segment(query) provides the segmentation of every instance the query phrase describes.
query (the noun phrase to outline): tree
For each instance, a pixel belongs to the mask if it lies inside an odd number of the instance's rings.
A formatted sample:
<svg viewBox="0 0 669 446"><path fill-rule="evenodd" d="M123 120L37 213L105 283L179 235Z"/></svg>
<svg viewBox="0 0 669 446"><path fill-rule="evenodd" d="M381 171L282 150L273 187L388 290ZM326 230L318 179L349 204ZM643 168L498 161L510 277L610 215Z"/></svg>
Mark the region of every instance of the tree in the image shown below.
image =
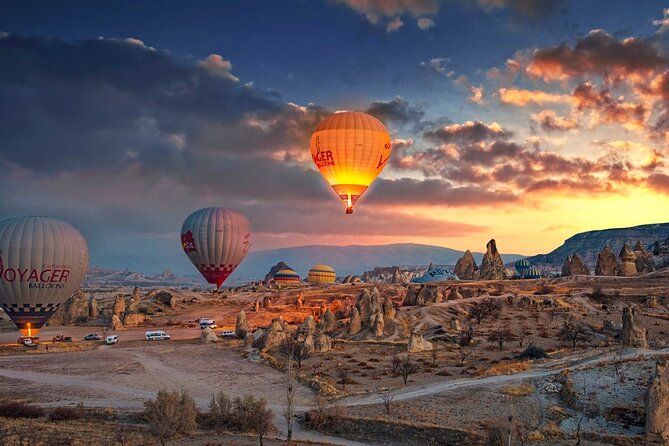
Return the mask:
<svg viewBox="0 0 669 446"><path fill-rule="evenodd" d="M506 328L504 329L495 330L489 333L487 340L491 343L497 343L500 349L502 351L504 343L508 341L512 341L516 339L516 337L510 329Z"/></svg>
<svg viewBox="0 0 669 446"><path fill-rule="evenodd" d="M409 377L413 374L417 373L419 368L417 364L411 360L409 355L400 356L396 355L392 359L392 372L394 376L401 376L403 379L405 385L406 385Z"/></svg>
<svg viewBox="0 0 669 446"><path fill-rule="evenodd" d="M460 360L460 364L464 366L465 361L471 356L473 352L471 349L466 348L463 348L459 349L458 353Z"/></svg>
<svg viewBox="0 0 669 446"><path fill-rule="evenodd" d="M299 369L301 367L301 363L310 357L310 351L307 347L303 341L299 341L295 338L288 336L279 346L278 352L285 358L288 359L290 358L297 363Z"/></svg>
<svg viewBox="0 0 669 446"><path fill-rule="evenodd" d="M394 397L389 394L385 393L381 396L386 412L386 414L390 415L391 411L391 407Z"/></svg>
<svg viewBox="0 0 669 446"><path fill-rule="evenodd" d="M523 347L525 339L530 335L531 335L531 330L527 327L524 325L522 325L515 330L515 334L516 338L518 341L519 347Z"/></svg>
<svg viewBox="0 0 669 446"><path fill-rule="evenodd" d="M243 397L239 397L234 400L234 417L237 430L244 432L250 431L256 433L259 439L259 444L262 446L264 436L276 429L273 423L273 413L267 406L267 401L264 399L257 399L250 395L246 395Z"/></svg>
<svg viewBox="0 0 669 446"><path fill-rule="evenodd" d="M342 384L342 390L346 390L346 385L350 380L350 374L348 370L340 364L337 365L336 374L338 379L337 383Z"/></svg>
<svg viewBox="0 0 669 446"><path fill-rule="evenodd" d="M437 362L439 350L438 346L436 342L433 342L433 348L430 353L431 353L432 365L435 366Z"/></svg>
<svg viewBox="0 0 669 446"><path fill-rule="evenodd" d="M220 432L231 428L234 421L234 410L233 401L222 391L212 397L209 406L209 412L207 415L207 424L212 428Z"/></svg>
<svg viewBox="0 0 669 446"><path fill-rule="evenodd" d="M160 390L154 400L149 400L145 402L145 408L144 417L149 427L149 431L157 438L162 446L169 440L175 437L177 433L188 434L197 427L197 410L195 402L187 392Z"/></svg>
<svg viewBox="0 0 669 446"><path fill-rule="evenodd" d="M592 333L585 324L571 320L566 320L563 324L558 334L559 339L567 342L571 342L573 348L575 348L579 342L587 342L592 339Z"/></svg>
<svg viewBox="0 0 669 446"><path fill-rule="evenodd" d="M486 298L479 302L474 303L469 311L469 318L476 320L479 325L484 319L490 317L497 316L501 313L502 305L498 300L490 298Z"/></svg>

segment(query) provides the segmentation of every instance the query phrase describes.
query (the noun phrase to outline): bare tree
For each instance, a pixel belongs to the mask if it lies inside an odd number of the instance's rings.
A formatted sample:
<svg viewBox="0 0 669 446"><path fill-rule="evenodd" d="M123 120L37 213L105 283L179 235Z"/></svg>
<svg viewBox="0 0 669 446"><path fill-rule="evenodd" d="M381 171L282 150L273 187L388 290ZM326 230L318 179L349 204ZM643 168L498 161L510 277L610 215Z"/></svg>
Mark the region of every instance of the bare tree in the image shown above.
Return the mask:
<svg viewBox="0 0 669 446"><path fill-rule="evenodd" d="M392 358L392 373L396 376L401 376L403 379L405 385L406 385L409 377L413 374L417 373L419 369L418 364L412 361L409 355L399 356L397 355Z"/></svg>
<svg viewBox="0 0 669 446"><path fill-rule="evenodd" d="M432 365L434 366L437 364L438 354L440 350L436 342L433 342L433 347L430 353L431 353Z"/></svg>
<svg viewBox="0 0 669 446"><path fill-rule="evenodd" d="M531 331L527 326L523 325L522 325L516 329L515 332L516 339L518 340L519 347L523 347L525 339L530 335L531 335Z"/></svg>
<svg viewBox="0 0 669 446"><path fill-rule="evenodd" d="M337 365L336 374L338 380L337 382L342 385L342 390L346 390L346 385L350 380L350 374L348 370L344 367L340 366L342 365L340 364Z"/></svg>
<svg viewBox="0 0 669 446"><path fill-rule="evenodd" d="M507 328L503 328L505 329L494 330L490 332L487 338L488 342L492 343L496 343L498 345L500 350L502 350L505 342L515 340L516 338L512 331Z"/></svg>
<svg viewBox="0 0 669 446"><path fill-rule="evenodd" d="M309 358L311 353L303 341L299 341L294 338L289 336L280 344L278 350L281 355L286 359L290 358L297 363L299 369L300 368L303 361Z"/></svg>
<svg viewBox="0 0 669 446"><path fill-rule="evenodd" d="M129 426L125 424L120 424L115 427L114 432L114 439L116 443L120 446L124 446L129 445L136 433L136 431Z"/></svg>
<svg viewBox="0 0 669 446"><path fill-rule="evenodd" d="M566 320L563 324L558 334L558 339L571 343L574 349L578 343L587 342L592 339L592 334L585 324L571 320Z"/></svg>
<svg viewBox="0 0 669 446"><path fill-rule="evenodd" d="M502 305L498 300L490 298L486 298L479 302L473 304L469 311L469 318L474 319L479 324L485 319L489 317L497 316L501 313Z"/></svg>
<svg viewBox="0 0 669 446"><path fill-rule="evenodd" d="M149 431L157 438L162 446L169 440L175 437L177 433L187 434L196 428L197 411L195 402L187 392L161 390L158 393L155 400L149 400L145 402L145 408L144 417L149 427Z"/></svg>
<svg viewBox="0 0 669 446"><path fill-rule="evenodd" d="M266 434L273 432L276 428L273 423L273 413L271 409L267 407L267 402L264 398L256 401L258 402L255 406L250 418L251 426L250 424L251 429L258 437L260 446L263 446L263 439Z"/></svg>
<svg viewBox="0 0 669 446"><path fill-rule="evenodd" d="M472 350L468 348L460 348L458 351L458 355L460 359L460 365L464 365L465 361L473 354Z"/></svg>
<svg viewBox="0 0 669 446"><path fill-rule="evenodd" d="M389 394L385 393L381 396L386 412L386 414L390 415L391 411L391 407L394 397Z"/></svg>

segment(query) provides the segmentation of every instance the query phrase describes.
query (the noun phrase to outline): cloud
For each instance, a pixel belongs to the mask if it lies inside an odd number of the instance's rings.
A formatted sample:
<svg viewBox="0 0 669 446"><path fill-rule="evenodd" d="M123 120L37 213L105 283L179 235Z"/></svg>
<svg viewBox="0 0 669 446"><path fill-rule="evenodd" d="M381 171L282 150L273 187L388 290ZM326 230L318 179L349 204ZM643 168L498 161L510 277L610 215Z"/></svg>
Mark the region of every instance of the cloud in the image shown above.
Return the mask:
<svg viewBox="0 0 669 446"><path fill-rule="evenodd" d="M467 101L469 101L476 104L482 104L484 100L484 90L482 86L477 87L475 86L471 86L470 89L471 94Z"/></svg>
<svg viewBox="0 0 669 446"><path fill-rule="evenodd" d="M336 0L337 2L345 5L359 13L365 16L370 23L374 24L378 23L380 17L392 17L401 15L407 13L417 16L430 16L437 13L439 5L439 0Z"/></svg>
<svg viewBox="0 0 669 446"><path fill-rule="evenodd" d="M378 101L374 102L367 108L366 112L380 120L386 124L391 123L402 125L409 125L419 129L423 122L425 115L425 110L419 107L410 105L403 97L398 96L390 101Z"/></svg>
<svg viewBox="0 0 669 446"><path fill-rule="evenodd" d="M431 18L422 17L422 18L417 19L417 24L418 28L424 31L426 31L431 28L435 26L435 21Z"/></svg>
<svg viewBox="0 0 669 446"><path fill-rule="evenodd" d="M573 130L579 127L578 121L570 117L564 117L558 116L553 110L544 110L531 116L532 121L540 125L543 130L550 131L558 131Z"/></svg>
<svg viewBox="0 0 669 446"><path fill-rule="evenodd" d="M198 61L198 65L211 74L216 76L236 82L240 80L230 73L232 66L230 61L223 59L223 57L217 54L210 54L205 60Z"/></svg>
<svg viewBox="0 0 669 446"><path fill-rule="evenodd" d="M404 23L399 16L398 16L387 24L386 29L387 32L390 33L394 32L400 29L404 24Z"/></svg>
<svg viewBox="0 0 669 446"><path fill-rule="evenodd" d="M570 104L573 100L570 95L550 93L538 90L530 90L514 88L501 88L499 91L500 101L505 104L523 107L531 104L534 105L557 104Z"/></svg>
<svg viewBox="0 0 669 446"><path fill-rule="evenodd" d="M660 28L656 32L661 33L668 31L666 30L669 30L669 8L665 8L663 11L663 16L662 18L657 20L653 20L652 23L655 27L656 26Z"/></svg>
<svg viewBox="0 0 669 446"><path fill-rule="evenodd" d="M613 98L610 91L606 89L600 91L596 91L591 83L585 83L580 85L574 90L573 95L577 105L578 110L590 110L593 114L592 118L594 124L600 122L622 124L624 127L632 130L637 129L643 129L648 111L643 103L636 104L625 102L621 99Z"/></svg>
<svg viewBox="0 0 669 446"><path fill-rule="evenodd" d="M562 0L477 0L478 4L485 9L489 10L507 8L511 10L517 17L536 18L552 14L566 3Z"/></svg>
<svg viewBox="0 0 669 446"><path fill-rule="evenodd" d="M503 139L511 137L513 133L511 131L503 129L498 123L494 122L490 124L486 124L480 121L468 121L462 124L447 125L424 133L424 137L426 140L440 144L457 143L472 143L479 142L496 138Z"/></svg>
<svg viewBox="0 0 669 446"><path fill-rule="evenodd" d="M656 191L664 194L669 195L669 175L658 173L656 173L649 176L647 181L647 185L652 189Z"/></svg>

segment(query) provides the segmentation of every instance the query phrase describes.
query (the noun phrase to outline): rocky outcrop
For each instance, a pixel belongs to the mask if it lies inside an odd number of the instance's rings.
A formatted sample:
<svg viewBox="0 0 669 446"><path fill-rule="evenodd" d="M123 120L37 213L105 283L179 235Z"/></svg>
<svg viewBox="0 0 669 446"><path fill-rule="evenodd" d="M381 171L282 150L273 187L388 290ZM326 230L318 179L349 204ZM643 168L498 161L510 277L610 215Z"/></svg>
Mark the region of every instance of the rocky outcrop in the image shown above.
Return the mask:
<svg viewBox="0 0 669 446"><path fill-rule="evenodd" d="M283 325L281 323L278 319L275 319L269 328L266 332L265 340L261 350L266 351L273 349L279 346L289 335L284 329Z"/></svg>
<svg viewBox="0 0 669 446"><path fill-rule="evenodd" d="M398 268L393 274L391 281L392 284L396 284L403 283L403 278L401 273Z"/></svg>
<svg viewBox="0 0 669 446"><path fill-rule="evenodd" d="M272 266L270 270L265 276L264 281L265 283L269 282L273 279L277 272L286 269L292 270L292 268L282 261L281 261L276 264L277 265Z"/></svg>
<svg viewBox="0 0 669 446"><path fill-rule="evenodd" d="M88 314L89 312L88 317L94 319L98 317L99 311L99 307L97 301L97 300L93 294L91 293L90 298L89 296Z"/></svg>
<svg viewBox="0 0 669 446"><path fill-rule="evenodd" d="M471 250L466 250L464 254L457 262L454 269L454 272L457 277L462 280L472 280L476 278L476 274L479 270L474 258L470 251Z"/></svg>
<svg viewBox="0 0 669 446"><path fill-rule="evenodd" d="M491 239L486 246L486 252L483 257L480 272L480 280L502 280L507 278L507 271L503 261L497 249L495 240Z"/></svg>
<svg viewBox="0 0 669 446"><path fill-rule="evenodd" d="M416 305L423 306L441 302L442 297L437 286L435 285L424 284L421 287L417 295L416 300Z"/></svg>
<svg viewBox="0 0 669 446"><path fill-rule="evenodd" d="M393 266L391 267L377 267L370 271L365 271L361 277L363 282L374 283L408 283L414 276L408 272L404 272L397 266Z"/></svg>
<svg viewBox="0 0 669 446"><path fill-rule="evenodd" d="M460 332L461 330L461 325L459 319L452 317L450 321L449 328L449 329L453 331Z"/></svg>
<svg viewBox="0 0 669 446"><path fill-rule="evenodd" d="M89 314L89 309L88 300L84 293L80 290L77 290L68 301L66 308L66 321L71 324L73 323L84 322L88 320Z"/></svg>
<svg viewBox="0 0 669 446"><path fill-rule="evenodd" d="M368 289L364 289L360 294L358 298L356 303L356 307L358 311L363 325L368 325L371 319L372 315L372 306L371 297L370 293Z"/></svg>
<svg viewBox="0 0 669 446"><path fill-rule="evenodd" d="M409 286L406 291L405 296L402 302L402 306L415 306L416 304L418 293L420 287L414 286Z"/></svg>
<svg viewBox="0 0 669 446"><path fill-rule="evenodd" d="M352 335L359 333L361 330L362 324L360 314L358 308L354 307L351 312L350 320L349 325L349 334Z"/></svg>
<svg viewBox="0 0 669 446"><path fill-rule="evenodd" d="M118 316L120 317L124 312L125 314L126 307L126 303L123 295L121 294L117 294L114 301L113 306L113 314Z"/></svg>
<svg viewBox="0 0 669 446"><path fill-rule="evenodd" d="M201 343L214 343L219 342L219 339L216 334L210 327L206 327L201 331L200 340Z"/></svg>
<svg viewBox="0 0 669 446"><path fill-rule="evenodd" d="M630 248L626 242L622 248L619 254L618 275L628 277L637 275L636 259L636 255Z"/></svg>
<svg viewBox="0 0 669 446"><path fill-rule="evenodd" d="M384 335L384 331L385 323L383 313L378 312L373 315L372 322L372 330L375 336L379 337Z"/></svg>
<svg viewBox="0 0 669 446"><path fill-rule="evenodd" d="M448 301L455 300L460 300L464 298L457 287L452 287L449 292L448 298L447 299Z"/></svg>
<svg viewBox="0 0 669 446"><path fill-rule="evenodd" d="M268 295L263 298L262 306L267 309L273 308L272 307L272 300L271 296Z"/></svg>
<svg viewBox="0 0 669 446"><path fill-rule="evenodd" d="M396 314L396 312L392 299L391 300L389 296L386 296L383 301L382 307L384 316L384 319L394 319Z"/></svg>
<svg viewBox="0 0 669 446"><path fill-rule="evenodd" d="M589 275L590 275L590 271L586 264L582 260L577 253L572 253L574 254L569 255L565 261L562 268L562 276Z"/></svg>
<svg viewBox="0 0 669 446"><path fill-rule="evenodd" d="M118 315L114 314L111 319L110 328L113 330L119 330L123 329L123 325Z"/></svg>
<svg viewBox="0 0 669 446"><path fill-rule="evenodd" d="M639 241L634 247L635 261L636 269L638 274L642 274L649 273L655 271L654 262L652 256L643 246Z"/></svg>
<svg viewBox="0 0 669 446"><path fill-rule="evenodd" d="M646 432L648 444L669 445L669 360L664 359L657 362L655 374L651 380L645 395L646 427Z"/></svg>
<svg viewBox="0 0 669 446"><path fill-rule="evenodd" d="M336 331L338 327L337 320L335 316L328 307L324 314L317 327L320 330L325 333L332 333Z"/></svg>
<svg viewBox="0 0 669 446"><path fill-rule="evenodd" d="M128 313L126 312L123 317L123 325L126 327L131 327L138 326L144 324L146 320L146 315L141 313Z"/></svg>
<svg viewBox="0 0 669 446"><path fill-rule="evenodd" d="M296 309L300 309L303 307L304 303L304 298L302 293L300 293L297 298L296 305Z"/></svg>
<svg viewBox="0 0 669 446"><path fill-rule="evenodd" d="M431 351L434 348L432 343L426 340L420 335L416 333L412 332L409 338L407 345L407 351L410 353L427 351Z"/></svg>
<svg viewBox="0 0 669 446"><path fill-rule="evenodd" d="M254 349L254 335L251 333L247 333L247 334L244 339L244 345L243 347L244 351L248 352L252 352Z"/></svg>
<svg viewBox="0 0 669 446"><path fill-rule="evenodd" d="M254 312L258 312L260 308L260 304L258 300L256 299L253 306L253 310Z"/></svg>
<svg viewBox="0 0 669 446"><path fill-rule="evenodd" d="M310 315L306 318L304 320L297 330L298 341L299 340L303 341L306 337L306 336L314 334L316 330L316 323L314 317Z"/></svg>
<svg viewBox="0 0 669 446"><path fill-rule="evenodd" d="M176 298L172 293L165 291L161 291L155 294L155 300L173 309L176 307Z"/></svg>
<svg viewBox="0 0 669 446"><path fill-rule="evenodd" d="M138 287L134 287L132 295L127 304L126 313L136 313L139 311L139 307L141 302L141 295L140 291Z"/></svg>
<svg viewBox="0 0 669 446"><path fill-rule="evenodd" d="M598 255L595 270L595 274L598 276L615 276L617 273L617 260L615 254L607 243Z"/></svg>
<svg viewBox="0 0 669 446"><path fill-rule="evenodd" d="M621 336L623 345L626 346L641 348L648 348L646 330L643 326L642 321L643 316L638 307L626 307L623 309L622 326L622 334Z"/></svg>
<svg viewBox="0 0 669 446"><path fill-rule="evenodd" d="M235 336L240 339L244 339L249 331L247 320L246 316L243 310L237 314L236 319L235 332Z"/></svg>

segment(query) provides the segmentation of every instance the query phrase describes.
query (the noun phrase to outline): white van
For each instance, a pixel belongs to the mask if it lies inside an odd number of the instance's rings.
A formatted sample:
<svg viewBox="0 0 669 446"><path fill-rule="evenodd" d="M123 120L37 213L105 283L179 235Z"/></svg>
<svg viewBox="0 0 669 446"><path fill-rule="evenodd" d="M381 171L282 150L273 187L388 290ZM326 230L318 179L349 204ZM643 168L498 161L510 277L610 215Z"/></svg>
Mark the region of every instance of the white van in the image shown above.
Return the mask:
<svg viewBox="0 0 669 446"><path fill-rule="evenodd" d="M119 342L119 336L117 335L108 335L105 340L106 344L109 345L115 344Z"/></svg>
<svg viewBox="0 0 669 446"><path fill-rule="evenodd" d="M170 336L163 331L149 331L145 332L145 340L147 341L162 340L169 340Z"/></svg>
<svg viewBox="0 0 669 446"><path fill-rule="evenodd" d="M199 324L201 329L204 329L208 327L212 329L218 328L217 327L216 323L215 325L215 320L208 318L200 318L199 320Z"/></svg>

